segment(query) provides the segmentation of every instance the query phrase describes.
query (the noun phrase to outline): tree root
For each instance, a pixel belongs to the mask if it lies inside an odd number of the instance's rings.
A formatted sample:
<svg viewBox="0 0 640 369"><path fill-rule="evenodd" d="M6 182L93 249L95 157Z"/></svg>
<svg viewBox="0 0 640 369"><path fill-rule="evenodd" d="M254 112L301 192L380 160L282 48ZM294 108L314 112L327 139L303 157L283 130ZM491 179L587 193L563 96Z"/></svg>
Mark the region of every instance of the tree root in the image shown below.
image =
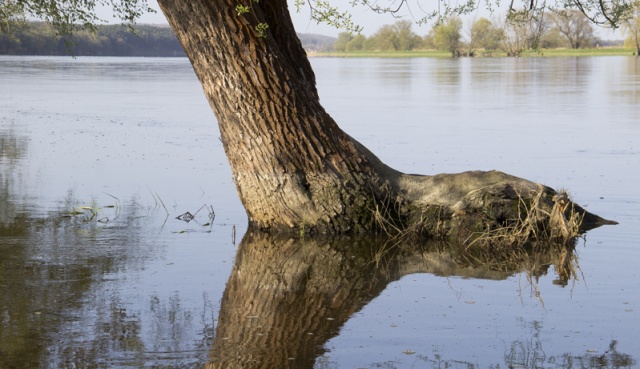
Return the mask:
<svg viewBox="0 0 640 369"><path fill-rule="evenodd" d="M374 217L380 229L398 240L418 236L436 239L451 239L468 247L486 249L499 247L518 248L536 242L570 243L587 230L607 224L618 224L590 213L570 200L566 191L558 192L546 186L495 171L487 172L476 171L457 174L447 174L430 177L424 176L400 176L397 183L404 197L399 197L394 206L396 218L391 217L394 211L374 209Z"/></svg>

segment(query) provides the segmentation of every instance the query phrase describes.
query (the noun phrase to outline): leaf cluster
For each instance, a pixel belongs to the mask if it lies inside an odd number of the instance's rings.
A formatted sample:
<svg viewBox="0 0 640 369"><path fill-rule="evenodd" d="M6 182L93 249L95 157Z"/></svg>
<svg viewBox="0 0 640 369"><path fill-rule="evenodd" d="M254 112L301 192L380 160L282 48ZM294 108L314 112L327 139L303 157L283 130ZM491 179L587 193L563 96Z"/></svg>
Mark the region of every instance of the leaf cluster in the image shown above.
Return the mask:
<svg viewBox="0 0 640 369"><path fill-rule="evenodd" d="M352 14L348 11L340 11L338 7L331 5L329 1L323 0L295 0L295 6L298 12L300 12L303 6L308 5L310 12L310 18L319 24L323 23L334 27L338 29L342 29L350 33L359 33L364 29L352 20ZM357 5L360 1L350 1L350 5Z"/></svg>
<svg viewBox="0 0 640 369"><path fill-rule="evenodd" d="M14 0L0 0L0 33L8 33L16 26L24 23L25 21L24 13L22 8L18 2Z"/></svg>
<svg viewBox="0 0 640 369"><path fill-rule="evenodd" d="M257 19L254 8L254 4L259 3L259 0L249 0L248 4L237 4L235 7L238 16L245 16L251 14ZM269 27L267 23L262 22L258 22L258 24L253 28L259 37L266 37L266 33Z"/></svg>

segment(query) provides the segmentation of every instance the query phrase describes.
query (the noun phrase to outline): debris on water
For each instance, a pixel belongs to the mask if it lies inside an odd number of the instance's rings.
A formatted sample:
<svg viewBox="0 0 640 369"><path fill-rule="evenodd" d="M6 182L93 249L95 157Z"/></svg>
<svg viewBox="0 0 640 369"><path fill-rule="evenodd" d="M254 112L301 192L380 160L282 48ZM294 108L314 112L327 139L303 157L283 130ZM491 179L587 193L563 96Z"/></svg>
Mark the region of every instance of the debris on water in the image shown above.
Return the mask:
<svg viewBox="0 0 640 369"><path fill-rule="evenodd" d="M198 232L194 229L183 229L185 230L176 231L170 232L176 234L178 234L193 233Z"/></svg>
<svg viewBox="0 0 640 369"><path fill-rule="evenodd" d="M404 349L403 354L410 355L415 354L415 351L408 349L406 350L405 351Z"/></svg>
<svg viewBox="0 0 640 369"><path fill-rule="evenodd" d="M184 221L188 223L189 222L194 219L194 215L193 215L188 211L176 217L176 219Z"/></svg>

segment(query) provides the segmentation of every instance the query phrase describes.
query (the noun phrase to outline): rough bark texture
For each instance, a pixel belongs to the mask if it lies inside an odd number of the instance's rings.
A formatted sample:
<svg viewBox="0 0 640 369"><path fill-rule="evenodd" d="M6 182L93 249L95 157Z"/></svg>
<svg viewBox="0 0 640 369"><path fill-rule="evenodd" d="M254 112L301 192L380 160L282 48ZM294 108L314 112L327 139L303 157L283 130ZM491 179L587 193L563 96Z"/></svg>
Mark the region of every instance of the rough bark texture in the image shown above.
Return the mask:
<svg viewBox="0 0 640 369"><path fill-rule="evenodd" d="M251 223L265 229L312 227L327 231L343 232L369 226L371 215L362 213L363 209L376 207L374 199L385 192L383 181L374 166L379 161L362 149L339 128L319 103L314 74L298 39L289 16L286 1L282 0L253 3L253 13L239 16L234 8L239 2L230 0L198 1L160 1L161 6L189 57L218 120L225 150L230 162L238 192L246 209ZM253 28L259 21L269 25L267 37L259 37Z"/></svg>
<svg viewBox="0 0 640 369"><path fill-rule="evenodd" d="M389 283L413 273L431 273L436 275L501 280L524 270L532 278L546 274L552 266L562 284L572 277L572 264L576 263L572 247L546 248L542 252L494 254L489 258L490 263L479 262L482 256L466 254L466 248L444 247L435 243L395 245L390 239L358 238L323 239L319 237L304 241L277 237L261 232L249 232L244 237L239 247L234 267L223 296L210 361L206 368L246 368L313 368L317 358L324 353L325 343L339 333L340 329L351 316L380 294Z"/></svg>
<svg viewBox="0 0 640 369"><path fill-rule="evenodd" d="M293 27L285 0L251 2L251 13L239 15L235 8L238 2L230 0L200 0L182 1L160 0L159 4L189 57L218 121L222 139L240 197L248 214L250 224L271 231L338 233L363 232L380 229L390 232L411 232L432 237L450 236L467 238L476 232L490 231L523 220L522 205L544 191L540 214L547 214L546 219L537 219L547 225L554 204L551 200L556 193L551 189L498 172L470 172L456 175L420 176L402 174L386 166L372 153L340 129L320 104L313 71ZM600 218L587 214L584 225L591 227L603 222ZM259 22L269 26L265 37L260 37L254 29ZM568 215L573 207L564 207Z"/></svg>

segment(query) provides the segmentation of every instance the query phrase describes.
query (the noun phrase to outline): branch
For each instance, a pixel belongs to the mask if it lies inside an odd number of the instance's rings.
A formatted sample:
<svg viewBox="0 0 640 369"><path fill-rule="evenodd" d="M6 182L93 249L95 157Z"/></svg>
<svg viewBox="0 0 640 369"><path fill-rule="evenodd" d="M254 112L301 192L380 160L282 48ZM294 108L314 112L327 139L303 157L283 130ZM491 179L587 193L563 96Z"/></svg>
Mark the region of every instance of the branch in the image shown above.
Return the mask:
<svg viewBox="0 0 640 369"><path fill-rule="evenodd" d="M310 12L310 18L319 24L322 23L332 26L339 29L343 29L348 32L359 33L362 31L362 27L356 24L352 20L352 15L347 11L341 12L338 8L333 6L327 0L309 0L308 2L304 0L295 0L295 5L298 12L303 5L308 5ZM357 2L355 0L352 5Z"/></svg>

